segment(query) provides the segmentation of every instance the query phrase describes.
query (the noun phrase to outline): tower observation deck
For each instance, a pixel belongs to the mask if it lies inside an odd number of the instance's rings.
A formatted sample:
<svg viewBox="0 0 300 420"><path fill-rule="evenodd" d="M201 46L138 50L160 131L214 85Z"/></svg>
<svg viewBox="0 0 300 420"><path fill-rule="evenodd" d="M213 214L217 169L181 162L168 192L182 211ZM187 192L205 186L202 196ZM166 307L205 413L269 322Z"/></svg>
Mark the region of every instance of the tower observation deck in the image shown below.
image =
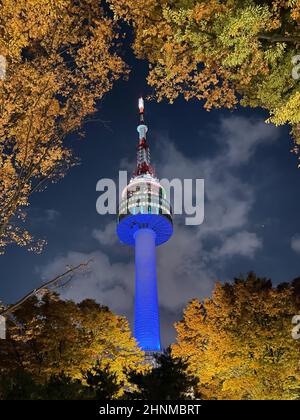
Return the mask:
<svg viewBox="0 0 300 420"><path fill-rule="evenodd" d="M122 243L135 247L135 299L134 322L134 335L141 349L147 351L161 351L160 336L160 327L158 303L156 268L156 247L168 241L173 234L172 211L164 189L156 177L150 161L150 150L146 138L148 128L144 121L144 103L142 98L139 98L139 124L137 128L139 139L137 147L137 166L129 183L122 192L122 198L119 206L117 230L118 237Z"/></svg>

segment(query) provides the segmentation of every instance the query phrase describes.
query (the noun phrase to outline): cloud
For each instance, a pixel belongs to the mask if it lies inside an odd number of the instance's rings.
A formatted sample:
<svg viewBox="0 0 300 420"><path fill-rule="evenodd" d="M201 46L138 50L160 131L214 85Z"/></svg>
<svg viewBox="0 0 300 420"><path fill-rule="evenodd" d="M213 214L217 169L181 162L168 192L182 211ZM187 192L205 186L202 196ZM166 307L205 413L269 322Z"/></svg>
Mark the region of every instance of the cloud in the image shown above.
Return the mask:
<svg viewBox="0 0 300 420"><path fill-rule="evenodd" d="M72 251L63 256L58 257L53 261L44 267L37 268L37 272L40 273L44 281L48 280L65 271L67 267L74 266L92 260L86 269L73 272L74 277L67 287L58 289L63 297L80 301L86 298L93 298L102 304L108 306L120 314L128 312L132 306L133 298L132 289L134 274L134 267L133 262L122 262L112 263L108 255L104 252L100 250L88 253L84 253Z"/></svg>
<svg viewBox="0 0 300 420"><path fill-rule="evenodd" d="M235 255L240 255L245 257L254 258L255 253L258 249L262 248L262 240L255 235L257 234L244 231L243 232L239 232L225 239L221 246L217 251L218 257L229 257Z"/></svg>
<svg viewBox="0 0 300 420"><path fill-rule="evenodd" d="M298 253L300 253L300 235L298 234L296 234L291 240L291 246L292 250Z"/></svg>
<svg viewBox="0 0 300 420"><path fill-rule="evenodd" d="M94 229L92 232L92 237L96 239L101 245L107 246L111 246L117 243L118 239L116 233L116 223L114 222L110 222L102 229Z"/></svg>
<svg viewBox="0 0 300 420"><path fill-rule="evenodd" d="M177 319L184 305L191 299L195 297L202 299L210 294L218 277L217 273L225 266L228 260L236 257L253 258L256 252L262 248L262 239L249 229L251 213L255 200L255 187L241 178L235 168L249 163L260 145L274 140L278 134L274 127L266 125L262 122L239 117L232 117L221 120L213 136L218 138L216 152L212 157L186 157L167 136L160 136L159 154L154 150L153 155L161 157L154 163L160 178L205 178L205 214L204 223L199 226L184 226L184 216L174 216L174 235L168 242L157 249L157 271L159 296L164 332L164 342L168 343L174 331L167 329L165 319L170 323ZM112 222L98 229L94 229L91 234L102 246L100 250L87 254L71 251L64 256L56 258L45 267L40 268L40 272L48 277L62 271L64 266L70 263L76 264L93 257L93 262L88 273L76 275L70 287L62 292L65 297L80 300L86 297L91 297L108 306L113 310L132 319L134 284L134 252L123 253L124 245L119 244L115 232L115 224ZM123 160L121 168L130 166L129 161Z"/></svg>
<svg viewBox="0 0 300 420"><path fill-rule="evenodd" d="M30 217L31 225L35 226L46 225L49 227L54 226L59 218L61 217L61 215L57 210L53 209L43 209L34 207L29 210L30 214Z"/></svg>
<svg viewBox="0 0 300 420"><path fill-rule="evenodd" d="M45 220L48 222L52 222L56 220L60 215L60 214L57 210L53 209L46 209L45 212Z"/></svg>
<svg viewBox="0 0 300 420"><path fill-rule="evenodd" d="M224 156L226 159L226 165L241 165L247 163L253 156L258 146L272 142L278 139L280 131L273 124L266 124L263 120L255 119L249 119L237 116L233 116L229 118L222 118L220 129L216 137L220 145L224 145L225 152ZM220 130L223 134L223 136L219 136Z"/></svg>

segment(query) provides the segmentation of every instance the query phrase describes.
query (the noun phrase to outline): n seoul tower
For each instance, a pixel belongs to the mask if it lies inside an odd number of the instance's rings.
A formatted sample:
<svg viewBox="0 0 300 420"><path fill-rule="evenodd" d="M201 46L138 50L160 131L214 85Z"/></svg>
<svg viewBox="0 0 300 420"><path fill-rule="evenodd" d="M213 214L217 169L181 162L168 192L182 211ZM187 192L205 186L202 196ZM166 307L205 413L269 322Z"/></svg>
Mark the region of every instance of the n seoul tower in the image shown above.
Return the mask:
<svg viewBox="0 0 300 420"><path fill-rule="evenodd" d="M137 128L139 139L137 147L137 166L129 183L122 192L122 197L119 207L117 233L119 238L122 243L135 247L135 297L134 320L134 335L141 349L145 351L156 352L161 350L160 335L160 328L156 269L156 247L168 241L173 234L172 213L170 204L166 197L166 193L156 177L150 162L150 152L146 137L148 128L144 120L144 100L139 98L139 124Z"/></svg>

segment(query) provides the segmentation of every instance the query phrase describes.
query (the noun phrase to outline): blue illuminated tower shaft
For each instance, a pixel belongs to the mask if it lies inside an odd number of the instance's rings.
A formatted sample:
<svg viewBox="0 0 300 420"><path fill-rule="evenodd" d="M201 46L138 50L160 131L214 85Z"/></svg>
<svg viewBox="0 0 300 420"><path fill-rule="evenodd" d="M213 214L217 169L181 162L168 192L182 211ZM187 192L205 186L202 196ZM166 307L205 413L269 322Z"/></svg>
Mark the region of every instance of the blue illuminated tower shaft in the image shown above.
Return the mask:
<svg viewBox="0 0 300 420"><path fill-rule="evenodd" d="M143 228L136 231L134 236L135 240L135 308L134 335L137 341L142 347L143 350L160 351L160 328L158 302L156 270L156 245L155 247L156 233L151 229Z"/></svg>

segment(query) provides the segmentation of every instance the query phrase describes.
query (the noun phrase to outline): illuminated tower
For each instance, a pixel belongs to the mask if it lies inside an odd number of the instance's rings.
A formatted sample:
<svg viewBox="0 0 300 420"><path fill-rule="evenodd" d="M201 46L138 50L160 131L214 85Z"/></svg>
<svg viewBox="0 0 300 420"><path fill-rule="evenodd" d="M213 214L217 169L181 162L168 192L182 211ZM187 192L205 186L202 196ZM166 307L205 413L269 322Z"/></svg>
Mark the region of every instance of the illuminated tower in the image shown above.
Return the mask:
<svg viewBox="0 0 300 420"><path fill-rule="evenodd" d="M171 206L166 197L165 191L155 176L154 171L150 163L150 152L146 137L148 129L144 121L144 103L142 98L139 98L139 124L137 128L139 135L139 141L137 147L137 166L132 178L122 193L122 199L120 203L118 217L117 233L121 242L135 247L135 303L134 326L134 335L142 350L149 351L160 351L160 328L158 302L156 270L156 247L169 240L173 231Z"/></svg>

